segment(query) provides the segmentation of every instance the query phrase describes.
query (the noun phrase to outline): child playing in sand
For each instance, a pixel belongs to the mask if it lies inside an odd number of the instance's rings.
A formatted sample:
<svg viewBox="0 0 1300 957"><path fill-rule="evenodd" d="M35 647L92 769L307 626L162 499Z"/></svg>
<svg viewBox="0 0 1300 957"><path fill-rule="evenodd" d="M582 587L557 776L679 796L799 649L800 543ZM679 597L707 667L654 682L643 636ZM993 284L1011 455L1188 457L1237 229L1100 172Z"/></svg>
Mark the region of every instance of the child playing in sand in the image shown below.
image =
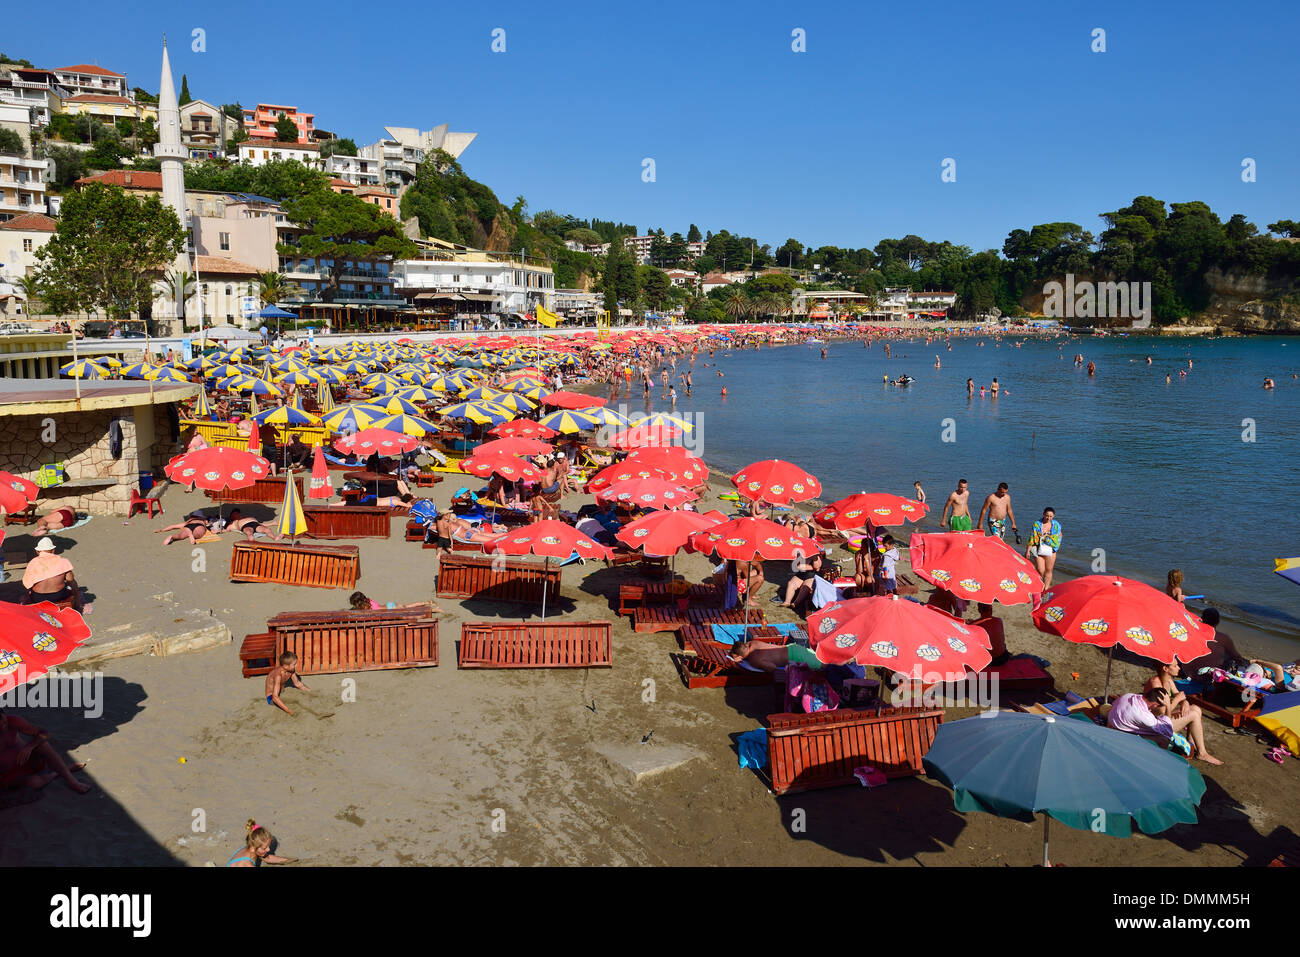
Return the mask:
<svg viewBox="0 0 1300 957"><path fill-rule="evenodd" d="M293 713L281 700L279 696L288 684L304 691L312 690L303 683L297 674L298 656L291 652L285 652L280 655L278 665L268 673L265 686L267 704L276 706L292 717Z"/></svg>
<svg viewBox="0 0 1300 957"><path fill-rule="evenodd" d="M245 823L246 842L244 847L230 858L226 866L231 867L256 867L263 863L272 864L281 864L294 863L296 859L277 856L270 853L275 840L267 829L256 824L252 818Z"/></svg>

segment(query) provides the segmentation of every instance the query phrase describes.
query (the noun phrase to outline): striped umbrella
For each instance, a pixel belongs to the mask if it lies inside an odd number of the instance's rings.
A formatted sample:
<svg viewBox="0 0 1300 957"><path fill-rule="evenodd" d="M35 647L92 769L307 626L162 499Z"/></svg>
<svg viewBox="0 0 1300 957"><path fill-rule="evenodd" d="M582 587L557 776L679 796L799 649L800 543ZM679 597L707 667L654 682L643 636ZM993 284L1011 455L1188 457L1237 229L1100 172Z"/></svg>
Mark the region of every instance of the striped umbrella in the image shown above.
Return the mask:
<svg viewBox="0 0 1300 957"><path fill-rule="evenodd" d="M193 410L193 413L196 419L206 419L211 417L211 409L206 390L200 387Z"/></svg>
<svg viewBox="0 0 1300 957"><path fill-rule="evenodd" d="M438 410L439 414L444 417L465 419L476 424L496 424L507 421L515 417L515 412L489 402L470 403L466 402L446 407Z"/></svg>
<svg viewBox="0 0 1300 957"><path fill-rule="evenodd" d="M145 377L154 381L171 382L185 382L189 381L187 375L176 368L168 367L156 367Z"/></svg>
<svg viewBox="0 0 1300 957"><path fill-rule="evenodd" d="M326 381L322 380L320 384L318 396L318 403L322 414L325 414L333 410L336 406L330 384Z"/></svg>
<svg viewBox="0 0 1300 957"><path fill-rule="evenodd" d="M629 417L629 425L650 429L662 428L667 429L676 428L688 433L692 431L693 427L687 420L680 416L673 414L661 412Z"/></svg>
<svg viewBox="0 0 1300 957"><path fill-rule="evenodd" d="M296 483L293 476L288 475L285 482L285 492L278 527L278 532L281 537L288 537L296 543L296 536L306 533L307 525L301 501L298 495Z"/></svg>
<svg viewBox="0 0 1300 957"><path fill-rule="evenodd" d="M545 416L539 420L540 424L561 433L570 434L591 430L598 427L592 418L584 412L561 410Z"/></svg>
<svg viewBox="0 0 1300 957"><path fill-rule="evenodd" d="M462 398L469 401L473 401L486 400L495 401L504 396L506 394L499 390L485 386L475 386L462 393Z"/></svg>
<svg viewBox="0 0 1300 957"><path fill-rule="evenodd" d="M291 370L275 377L274 381L278 383L285 383L293 385L313 385L320 380L317 372L305 370Z"/></svg>
<svg viewBox="0 0 1300 957"><path fill-rule="evenodd" d="M376 420L371 427L377 429L384 429L417 437L438 431L439 427L433 423L420 417L399 413Z"/></svg>
<svg viewBox="0 0 1300 957"><path fill-rule="evenodd" d="M395 393L376 396L369 404L382 410L389 415L404 414L418 416L423 415L423 409L410 400L406 399Z"/></svg>
<svg viewBox="0 0 1300 957"><path fill-rule="evenodd" d="M150 373L154 372L156 367L147 362L139 362L124 366L119 371L119 375L123 378L142 379L146 379L150 377Z"/></svg>
<svg viewBox="0 0 1300 957"><path fill-rule="evenodd" d="M274 407L251 416L253 420L263 425L269 425L281 428L312 426L318 425L321 421L320 417L292 405Z"/></svg>
<svg viewBox="0 0 1300 957"><path fill-rule="evenodd" d="M321 416L322 424L332 432L339 433L344 431L357 432L370 427L372 423L383 417L381 412L359 405L342 405Z"/></svg>
<svg viewBox="0 0 1300 957"><path fill-rule="evenodd" d="M494 400L494 404L499 405L512 411L521 414L530 412L537 408L537 404L530 400L519 395L508 393L502 393L498 399Z"/></svg>
<svg viewBox="0 0 1300 957"><path fill-rule="evenodd" d="M73 378L96 379L109 378L110 372L106 365L101 364L97 361L84 359L73 362L69 362L59 369L62 374Z"/></svg>

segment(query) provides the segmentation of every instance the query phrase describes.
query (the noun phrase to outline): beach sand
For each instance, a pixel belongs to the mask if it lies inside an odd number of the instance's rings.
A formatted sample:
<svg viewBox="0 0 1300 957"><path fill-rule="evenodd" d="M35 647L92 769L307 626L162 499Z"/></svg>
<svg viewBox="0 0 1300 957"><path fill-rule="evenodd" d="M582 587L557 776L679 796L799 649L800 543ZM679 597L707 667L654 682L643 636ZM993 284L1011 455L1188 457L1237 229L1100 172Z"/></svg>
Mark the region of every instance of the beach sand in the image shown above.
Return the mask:
<svg viewBox="0 0 1300 957"><path fill-rule="evenodd" d="M165 493L166 519L97 519L57 538L96 602L88 622L99 633L121 624L146 629L201 609L228 623L235 639L229 646L191 654L116 659L102 664L106 710L98 720L67 711L20 710L88 765L94 792L78 797L57 781L39 795L8 795L0 811L0 865L221 865L241 846L245 819L254 818L277 835L282 853L310 865L496 864L826 865L858 863L1027 866L1041 859L1042 826L955 812L950 790L923 777L897 780L875 790L847 787L775 797L755 771L739 769L731 735L752 729L778 707L770 688L685 690L668 657L677 647L672 634L637 634L611 610L618 583L637 579L635 567L567 566L556 616L615 620L612 669L458 672L455 651L461 621L516 617L526 606L442 599L440 668L306 677L313 693L286 692L293 718L264 703L262 678L240 678L238 643L279 611L343 609L350 591L228 582L231 536L205 547L206 573L195 573L188 545L163 548L153 530L210 501L174 487ZM1300 760L1273 765L1253 737L1228 736L1211 720L1208 744L1227 766L1202 769L1208 785L1198 824L1125 840L1053 827L1052 860L1075 866L1141 864L1180 866L1261 865L1294 841L1300 794ZM408 602L433 599L435 554L401 539L401 518L388 541L362 540L360 589L380 601ZM1048 658L1059 689L1100 694L1107 660L1099 651L1040 634L1023 606L1002 610L1009 649ZM684 746L697 756L639 784L601 754L613 748L662 756ZM1116 660L1111 691L1137 690L1147 670ZM675 566L691 580L702 580L709 570L702 555L679 555ZM458 483L453 475L431 492L441 508ZM760 604L771 620L794 620L769 602L769 583ZM11 527L6 550L30 548L29 536ZM704 509L729 485L715 475ZM785 581L781 563L768 563L772 581ZM574 496L563 505L575 509L590 497ZM974 712L949 708L948 721Z"/></svg>

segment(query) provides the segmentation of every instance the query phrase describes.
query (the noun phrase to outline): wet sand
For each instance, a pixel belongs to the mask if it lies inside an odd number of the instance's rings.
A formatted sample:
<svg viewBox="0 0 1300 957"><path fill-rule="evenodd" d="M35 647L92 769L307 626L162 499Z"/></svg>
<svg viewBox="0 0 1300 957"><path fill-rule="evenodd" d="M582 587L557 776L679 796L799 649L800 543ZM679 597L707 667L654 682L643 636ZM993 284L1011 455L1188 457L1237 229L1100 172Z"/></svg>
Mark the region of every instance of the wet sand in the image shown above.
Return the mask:
<svg viewBox="0 0 1300 957"><path fill-rule="evenodd" d="M739 769L731 735L757 727L778 702L770 688L686 690L668 658L677 648L671 634L637 635L613 610L619 583L638 579L634 566L568 565L556 616L615 620L612 669L458 672L454 647L462 620L518 618L529 606L441 599L440 668L306 677L313 693L286 692L294 718L265 705L262 678L241 678L237 644L279 611L343 608L349 591L228 582L231 535L205 549L207 572L193 572L189 547L161 547L152 530L209 501L174 487L165 493L166 519L100 517L58 539L95 599L91 628L173 620L193 608L209 609L233 631L233 644L197 654L117 659L103 665L106 713L93 721L65 711L24 711L88 766L93 793L80 798L57 781L39 795L8 795L0 808L0 865L223 864L239 847L248 817L272 829L283 853L311 865L483 864L805 864L1032 865L1041 857L1041 826L953 811L951 791L924 778L896 780L875 791L849 787L774 797L756 772ZM1226 767L1199 765L1209 785L1198 824L1123 840L1057 827L1052 832L1053 860L1074 865L1222 866L1265 863L1296 838L1294 808L1300 804L1300 760L1279 766L1263 759L1264 745L1209 722L1208 744ZM435 553L401 540L401 518L388 541L361 540L362 590L380 601L408 602L433 599ZM1099 651L1040 634L1023 606L1003 610L1009 649L1048 658L1059 689L1100 694L1107 660ZM686 745L700 757L637 785L595 750L608 745L650 749ZM1137 690L1147 671L1117 660L1111 691ZM771 620L794 620L767 600L785 570L770 562L760 604ZM675 567L693 581L709 571L703 556L680 555ZM441 508L459 483L451 476L431 492ZM31 539L12 526L6 550L30 547ZM342 701L345 681L355 681L355 701ZM563 506L575 509L590 497L573 496ZM949 708L948 721L973 712ZM715 475L713 493L731 487Z"/></svg>

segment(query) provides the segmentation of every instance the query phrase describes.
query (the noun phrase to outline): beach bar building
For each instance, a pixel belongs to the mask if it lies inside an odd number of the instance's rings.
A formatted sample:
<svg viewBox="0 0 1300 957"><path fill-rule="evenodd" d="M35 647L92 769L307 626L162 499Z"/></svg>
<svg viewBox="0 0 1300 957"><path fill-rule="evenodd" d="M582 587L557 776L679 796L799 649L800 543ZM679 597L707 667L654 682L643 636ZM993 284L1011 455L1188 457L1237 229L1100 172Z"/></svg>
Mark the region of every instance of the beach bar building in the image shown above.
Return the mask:
<svg viewBox="0 0 1300 957"><path fill-rule="evenodd" d="M0 468L34 480L45 466L61 466L63 482L41 489L36 508L41 513L61 505L92 514L126 516L132 496L144 476L153 477L177 451L179 421L178 403L196 396L198 386L190 383L153 383L140 381L90 380L77 383L71 379L0 379Z"/></svg>

